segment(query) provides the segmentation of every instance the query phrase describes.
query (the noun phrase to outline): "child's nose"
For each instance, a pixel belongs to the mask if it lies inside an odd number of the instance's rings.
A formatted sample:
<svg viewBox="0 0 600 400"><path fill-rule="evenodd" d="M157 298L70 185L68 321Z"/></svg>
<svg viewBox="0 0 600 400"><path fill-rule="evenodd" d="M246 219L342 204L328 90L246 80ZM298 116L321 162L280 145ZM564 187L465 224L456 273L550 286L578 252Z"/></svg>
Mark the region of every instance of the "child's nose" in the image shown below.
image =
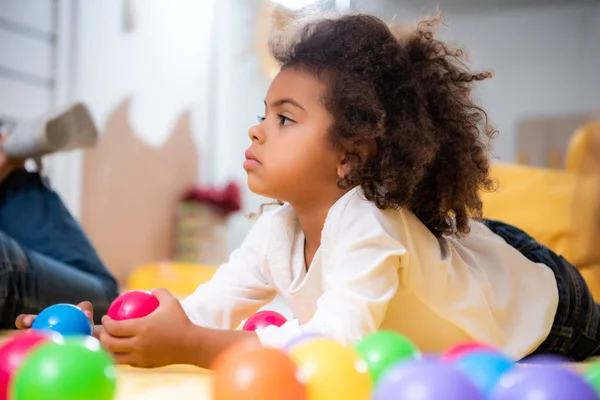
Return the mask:
<svg viewBox="0 0 600 400"><path fill-rule="evenodd" d="M264 141L264 134L262 130L260 123L259 125L252 126L249 130L248 135L252 142L256 141L260 142Z"/></svg>

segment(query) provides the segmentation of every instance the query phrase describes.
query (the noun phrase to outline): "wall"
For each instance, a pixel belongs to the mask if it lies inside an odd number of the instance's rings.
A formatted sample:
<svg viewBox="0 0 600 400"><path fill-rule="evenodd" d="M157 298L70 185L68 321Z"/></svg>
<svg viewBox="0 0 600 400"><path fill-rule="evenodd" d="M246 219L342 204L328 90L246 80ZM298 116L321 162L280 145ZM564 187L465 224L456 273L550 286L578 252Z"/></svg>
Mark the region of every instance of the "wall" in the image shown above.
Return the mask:
<svg viewBox="0 0 600 400"><path fill-rule="evenodd" d="M132 127L143 141L155 147L162 145L167 139L181 114L190 109L195 133L200 141L207 133L205 128L210 59L209 57L212 38L213 1L178 0L166 2L161 0L105 0L79 3L76 58L77 70L76 97L84 100L90 105L100 127L104 127L108 117L125 98L132 98L129 115Z"/></svg>
<svg viewBox="0 0 600 400"><path fill-rule="evenodd" d="M109 117L101 140L96 148L86 152L84 161L81 220L83 226L103 260L121 283L125 282L131 272L141 265L170 259L173 254L176 218L181 194L198 181L198 166L200 158L191 132L190 113L183 113L162 147L151 147L134 132L129 122L130 101L124 101Z"/></svg>
<svg viewBox="0 0 600 400"><path fill-rule="evenodd" d="M463 45L470 54L473 68L489 69L495 73L494 79L478 84L477 95L500 133L495 141L494 154L504 161L515 161L516 153L515 140L519 119L529 117L576 114L600 110L600 79L596 76L600 68L600 4L586 4L472 12L449 13L441 37ZM432 10L401 7L401 2L379 1L357 1L356 7L385 17L392 15L399 21L411 20Z"/></svg>
<svg viewBox="0 0 600 400"><path fill-rule="evenodd" d="M48 111L53 106L54 64L55 47L53 43L56 34L54 21L55 5L50 1L40 1L37 7L33 7L36 12L28 12L32 7L31 1L9 0L0 0L0 51L3 55L0 59L0 92L8 95L0 96L0 116L12 119L35 117Z"/></svg>
<svg viewBox="0 0 600 400"><path fill-rule="evenodd" d="M259 0L223 0L218 2L215 11L216 19L215 39L219 44L215 51L214 81L211 94L212 102L210 131L215 139L211 144L211 154L207 154L212 169L210 174L205 177L207 183L222 184L231 179L237 181L243 189L244 210L230 219L229 228L229 246L231 250L239 246L253 223L244 217L250 211L256 211L262 202L267 200L248 192L246 182L246 174L242 167L245 149L251 144L247 134L249 127L256 123L258 115L265 113L263 103L270 79L262 68L259 59L256 55L257 45L260 41L259 26L259 15L263 3Z"/></svg>
<svg viewBox="0 0 600 400"><path fill-rule="evenodd" d="M462 38L466 46L473 49L475 65L492 68L497 74L492 81L483 85L479 94L500 132L496 145L496 155L511 161L515 159L515 135L519 119L536 116L577 114L600 109L600 79L596 76L600 70L600 4L571 7L556 7L546 10L531 9L518 12L503 12L488 16L478 14L453 17L451 21L455 37Z"/></svg>
<svg viewBox="0 0 600 400"><path fill-rule="evenodd" d="M166 2L159 0L111 0L83 2L72 0L0 0L0 50L5 56L0 59L0 90L11 95L0 98L0 114L13 119L35 117L52 111L76 100L83 100L89 105L101 132L105 127L108 116L127 100L131 100L128 121L135 133L148 145L158 147L165 143L178 120L189 109L193 135L199 148L208 147L208 105L209 69L212 64L209 54L212 43L214 1L178 0ZM77 217L81 213L81 200L83 153L76 151L48 157L45 164L54 186Z"/></svg>
<svg viewBox="0 0 600 400"><path fill-rule="evenodd" d="M71 56L75 0L0 0L0 55L0 93L4 94L0 99L0 119L16 120L34 118L46 115L68 104L72 99L72 73L73 61ZM44 161L44 172L51 178L53 186L62 196L68 208L77 215L80 204L80 192L78 183L81 175L79 170L72 168L81 158L80 152L70 152L55 156L46 157Z"/></svg>
<svg viewBox="0 0 600 400"><path fill-rule="evenodd" d="M171 257L175 217L180 196L191 186L198 183L198 176L203 167L199 161L208 153L209 87L213 23L213 2L190 0L107 0L78 3L76 27L74 98L85 102L90 108L101 133L99 146L86 153L82 163L71 165L73 169L84 172L79 191L82 198L81 223L103 259L122 283L133 268L145 263L160 261Z"/></svg>

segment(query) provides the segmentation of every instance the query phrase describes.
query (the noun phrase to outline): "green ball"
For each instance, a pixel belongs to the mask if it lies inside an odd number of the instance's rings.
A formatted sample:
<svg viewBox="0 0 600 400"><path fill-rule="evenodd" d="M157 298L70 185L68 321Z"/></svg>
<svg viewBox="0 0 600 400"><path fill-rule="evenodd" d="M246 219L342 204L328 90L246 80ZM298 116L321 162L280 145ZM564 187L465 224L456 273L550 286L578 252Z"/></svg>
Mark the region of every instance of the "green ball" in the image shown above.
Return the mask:
<svg viewBox="0 0 600 400"><path fill-rule="evenodd" d="M583 376L585 381L595 390L598 395L600 395L600 362L595 362L591 364L586 370Z"/></svg>
<svg viewBox="0 0 600 400"><path fill-rule="evenodd" d="M111 357L101 346L98 340L92 337L70 337L59 343L47 343L40 346L30 354L15 375L11 388L12 400L114 400L116 392L116 367Z"/></svg>
<svg viewBox="0 0 600 400"><path fill-rule="evenodd" d="M389 331L379 331L366 336L356 344L355 348L359 355L366 363L370 373L373 383L377 383L380 378L386 369L392 365L402 360L419 358L422 355L415 345L406 337L397 333Z"/></svg>

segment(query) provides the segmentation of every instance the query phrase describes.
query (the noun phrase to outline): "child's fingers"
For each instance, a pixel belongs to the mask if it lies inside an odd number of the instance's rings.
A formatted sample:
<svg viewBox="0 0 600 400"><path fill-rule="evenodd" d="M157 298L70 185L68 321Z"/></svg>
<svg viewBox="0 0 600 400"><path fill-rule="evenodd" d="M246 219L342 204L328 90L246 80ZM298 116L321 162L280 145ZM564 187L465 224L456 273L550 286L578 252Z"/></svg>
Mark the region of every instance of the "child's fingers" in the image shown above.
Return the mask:
<svg viewBox="0 0 600 400"><path fill-rule="evenodd" d="M107 334L106 330L100 332L100 336L99 340L104 348L114 354L127 354L133 352L136 348L136 338L121 338L113 336L108 333Z"/></svg>
<svg viewBox="0 0 600 400"><path fill-rule="evenodd" d="M113 358L116 364L123 365L128 365L136 367L142 367L135 363L135 360L133 355L129 353L112 353Z"/></svg>
<svg viewBox="0 0 600 400"><path fill-rule="evenodd" d="M100 340L101 335L103 331L103 329L102 325L94 325L93 331L93 335L96 339Z"/></svg>
<svg viewBox="0 0 600 400"><path fill-rule="evenodd" d="M88 301L85 301L80 303L76 306L78 307L85 312L86 312L92 315L93 317L93 307L92 303Z"/></svg>
<svg viewBox="0 0 600 400"><path fill-rule="evenodd" d="M92 303L88 301L85 301L80 303L76 306L78 307L84 312L92 324L94 324L93 307Z"/></svg>
<svg viewBox="0 0 600 400"><path fill-rule="evenodd" d="M130 338L136 336L139 327L139 323L134 320L116 321L105 315L102 319L102 325L105 332L112 336L120 338Z"/></svg>
<svg viewBox="0 0 600 400"><path fill-rule="evenodd" d="M15 322L16 327L19 329L27 329L31 327L36 316L35 315L27 314L23 314L18 316Z"/></svg>

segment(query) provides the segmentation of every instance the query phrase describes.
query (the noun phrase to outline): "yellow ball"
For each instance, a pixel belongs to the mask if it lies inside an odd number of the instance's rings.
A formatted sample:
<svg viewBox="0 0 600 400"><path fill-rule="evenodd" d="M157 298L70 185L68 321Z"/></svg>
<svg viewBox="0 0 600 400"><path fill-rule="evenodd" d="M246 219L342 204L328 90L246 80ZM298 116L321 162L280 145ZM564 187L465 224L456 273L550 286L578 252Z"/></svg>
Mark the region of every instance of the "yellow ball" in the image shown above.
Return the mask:
<svg viewBox="0 0 600 400"><path fill-rule="evenodd" d="M320 338L302 342L291 349L289 353L290 357L296 362L300 379L305 383L307 390L307 400L335 400L339 399L350 400L367 400L371 399L372 382L366 365L353 349L345 347L339 343L328 339Z"/></svg>

